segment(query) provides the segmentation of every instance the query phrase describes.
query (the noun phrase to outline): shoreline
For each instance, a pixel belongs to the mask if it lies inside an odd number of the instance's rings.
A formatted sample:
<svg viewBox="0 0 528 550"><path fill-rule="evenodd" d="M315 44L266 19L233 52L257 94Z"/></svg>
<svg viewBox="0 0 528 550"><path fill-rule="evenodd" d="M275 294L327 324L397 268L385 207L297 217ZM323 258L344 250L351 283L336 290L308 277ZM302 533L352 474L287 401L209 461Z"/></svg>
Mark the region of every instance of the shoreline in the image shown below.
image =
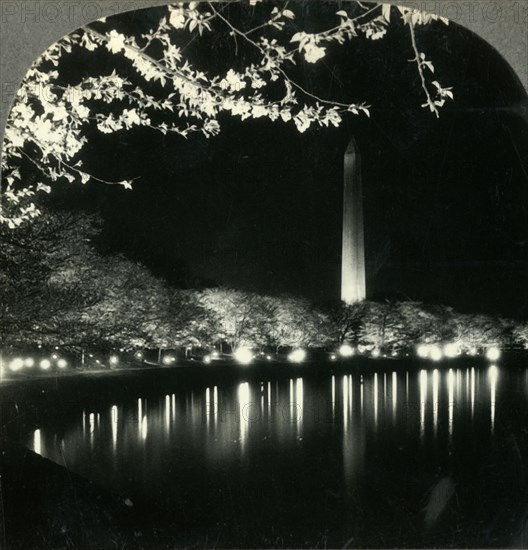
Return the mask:
<svg viewBox="0 0 528 550"><path fill-rule="evenodd" d="M486 368L494 364L483 357L466 356L435 362L414 357L398 358L357 357L330 362L278 363L256 363L245 365L230 362L203 364L192 362L181 363L177 366L146 366L98 370L75 370L29 375L18 375L3 379L0 383L2 394L1 403L24 401L39 401L66 395L68 400L78 402L85 399L105 400L112 395L140 396L146 393L154 394L174 386L195 388L229 382L246 381L269 381L303 377L322 379L327 377L351 374L362 375L374 373L431 371L435 369L442 371L454 368ZM498 364L507 364L509 368L525 368L526 363L517 354L510 357L506 354Z"/></svg>
<svg viewBox="0 0 528 550"><path fill-rule="evenodd" d="M250 364L242 364L235 361L220 361L208 363L197 361L182 361L175 365L165 365L146 362L142 365L118 367L108 367L103 369L81 368L72 367L66 370L44 371L35 370L24 373L13 374L6 370L0 381L0 386L36 380L58 380L72 378L86 378L132 376L141 373L175 373L184 374L205 373L216 374L221 371L226 374L238 373L249 374L256 372L261 374L279 372L284 375L290 372L325 370L334 374L350 370L367 369L371 372L393 370L445 370L449 368L479 367L507 362L514 365L520 362L526 357L517 353L504 353L498 361L492 361L482 356L460 356L452 358L443 358L438 361L416 357L382 357L357 356L330 361L308 360L299 363L284 361L255 361Z"/></svg>

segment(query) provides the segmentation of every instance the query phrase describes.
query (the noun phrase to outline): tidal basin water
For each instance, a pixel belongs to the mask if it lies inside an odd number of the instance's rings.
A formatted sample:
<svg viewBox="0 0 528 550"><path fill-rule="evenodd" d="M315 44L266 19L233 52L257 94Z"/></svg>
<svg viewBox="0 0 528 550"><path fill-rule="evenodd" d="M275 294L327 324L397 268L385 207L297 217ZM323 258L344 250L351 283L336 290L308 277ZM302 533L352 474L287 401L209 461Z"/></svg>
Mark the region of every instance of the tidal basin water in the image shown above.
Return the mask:
<svg viewBox="0 0 528 550"><path fill-rule="evenodd" d="M113 399L106 394L95 402L70 404L58 415L35 410L35 424L26 431L25 442L30 449L151 510L161 529L176 529L202 539L205 546L331 547L526 546L528 531L528 370L503 366L452 368L440 364L438 369L346 374L338 372L277 379L244 379L211 385L174 383Z"/></svg>

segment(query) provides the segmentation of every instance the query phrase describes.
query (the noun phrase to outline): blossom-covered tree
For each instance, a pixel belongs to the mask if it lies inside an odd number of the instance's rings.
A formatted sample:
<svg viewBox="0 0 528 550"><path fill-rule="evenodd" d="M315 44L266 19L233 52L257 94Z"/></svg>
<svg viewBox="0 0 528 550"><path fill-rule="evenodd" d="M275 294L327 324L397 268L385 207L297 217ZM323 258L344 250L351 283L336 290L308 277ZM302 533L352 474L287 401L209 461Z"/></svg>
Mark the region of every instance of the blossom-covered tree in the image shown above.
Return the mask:
<svg viewBox="0 0 528 550"><path fill-rule="evenodd" d="M94 256L87 242L97 231L97 223L92 216L57 212L48 214L31 223L25 221L14 232L4 225L0 226L0 340L2 344L26 343L47 343L49 339L59 339L57 320L74 308L80 314L84 309L92 307L98 299L89 289L91 279L76 277L72 274L78 270L73 266L90 264Z"/></svg>
<svg viewBox="0 0 528 550"><path fill-rule="evenodd" d="M23 222L15 231L0 225L0 344L5 345L59 345L74 348L93 346L106 348L117 347L144 347L167 346L174 340L175 328L179 321L169 288L164 281L153 276L146 268L119 255L101 256L90 242L99 232L98 220L91 215L46 211L46 215L32 221Z"/></svg>
<svg viewBox="0 0 528 550"><path fill-rule="evenodd" d="M330 333L334 341L341 344L345 342L357 344L360 336L362 323L368 304L365 302L359 302L352 304L347 304L343 301L329 309Z"/></svg>
<svg viewBox="0 0 528 550"><path fill-rule="evenodd" d="M203 2L167 6L158 22L145 32L126 33L115 16L89 24L63 38L44 52L27 73L18 92L7 122L1 166L3 176L0 206L0 222L13 229L40 214L35 197L40 193L50 193L52 183L62 180L84 183L95 181L132 188L132 180L113 181L85 169L81 156L91 128L108 135L143 126L165 134L172 133L185 138L196 132L210 138L220 131L222 114L227 114L242 120L260 118L294 124L301 133L313 126L339 126L346 115L369 114L368 100L351 98L339 101L312 93L295 77L297 65L321 63L330 50L361 36L371 40L382 40L397 17L408 32L412 63L416 66L423 97L422 105L437 116L445 101L453 98L453 92L433 77L434 66L417 44L416 28L444 18L403 7L352 2L335 13L333 23L327 28L302 28L305 22L295 13L297 4L274 5L253 0L242 18L232 21L223 4ZM226 67L205 70L185 52L192 41L203 41L219 35L235 44L235 54ZM63 77L63 62L79 51L96 56L105 52L116 61L114 70L95 75L81 75L75 82ZM42 177L31 183L25 179L21 167L25 162L33 165ZM239 48L248 54L238 56Z"/></svg>
<svg viewBox="0 0 528 550"><path fill-rule="evenodd" d="M277 349L284 347L294 347L305 346L320 347L331 341L329 334L329 321L326 314L313 306L308 299L291 296L281 296L276 299L276 309L271 334L271 338Z"/></svg>
<svg viewBox="0 0 528 550"><path fill-rule="evenodd" d="M236 349L241 346L251 346L255 345L260 309L261 297L252 293L226 288L207 289L200 293L200 301L208 313L209 322L216 325L216 341L226 341L232 350Z"/></svg>

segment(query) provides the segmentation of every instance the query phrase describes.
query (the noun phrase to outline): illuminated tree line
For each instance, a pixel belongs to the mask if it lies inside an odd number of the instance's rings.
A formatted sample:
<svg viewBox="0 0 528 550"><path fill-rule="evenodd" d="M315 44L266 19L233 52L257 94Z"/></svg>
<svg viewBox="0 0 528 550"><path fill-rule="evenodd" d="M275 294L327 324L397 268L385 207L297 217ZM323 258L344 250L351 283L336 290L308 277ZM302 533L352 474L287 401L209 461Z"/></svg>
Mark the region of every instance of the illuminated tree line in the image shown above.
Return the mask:
<svg viewBox="0 0 528 550"><path fill-rule="evenodd" d="M124 349L201 347L212 349L221 343L227 351L244 346L259 350L277 351L297 347L323 347L334 349L344 342L388 354L412 348L421 343L432 344L458 342L466 350L491 346L528 348L528 325L487 315L461 314L448 307L410 302L364 302L349 306L342 303L324 307L314 305L307 299L288 295L270 296L228 288L212 288L184 290L173 288L164 280L154 276L143 266L120 255L101 255L95 246L101 225L95 216L50 211L44 216L23 223L14 231L4 226L0 230L0 295L0 345L19 347L41 345L71 348Z"/></svg>

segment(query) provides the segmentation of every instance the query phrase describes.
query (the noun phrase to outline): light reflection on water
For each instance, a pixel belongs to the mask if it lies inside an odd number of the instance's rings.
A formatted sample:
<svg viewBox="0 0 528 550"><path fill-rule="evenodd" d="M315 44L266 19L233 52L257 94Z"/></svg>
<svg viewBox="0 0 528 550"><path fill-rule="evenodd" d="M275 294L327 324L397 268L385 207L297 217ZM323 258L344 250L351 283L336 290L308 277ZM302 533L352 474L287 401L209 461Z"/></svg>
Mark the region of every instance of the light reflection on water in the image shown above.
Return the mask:
<svg viewBox="0 0 528 550"><path fill-rule="evenodd" d="M439 374L438 369L434 369L433 374L432 380L433 386L433 404L432 402L433 409L433 420L434 434L436 438L438 426L438 414L439 404L438 400L439 382Z"/></svg>
<svg viewBox="0 0 528 550"><path fill-rule="evenodd" d="M427 372L426 370L421 370L420 373L420 436L423 443L425 436L425 413L427 402L427 385L428 381Z"/></svg>
<svg viewBox="0 0 528 550"><path fill-rule="evenodd" d="M396 421L396 417L398 397L398 381L397 374L394 370L392 373L392 414L393 423L397 422Z"/></svg>
<svg viewBox="0 0 528 550"><path fill-rule="evenodd" d="M498 376L498 369L495 365L491 365L488 370L488 375L490 387L490 406L491 428L492 433L495 425L495 418L496 396L496 391Z"/></svg>
<svg viewBox="0 0 528 550"><path fill-rule="evenodd" d="M373 391L374 413L374 427L377 428L378 424L378 373L374 373Z"/></svg>
<svg viewBox="0 0 528 550"><path fill-rule="evenodd" d="M449 369L447 376L448 392L448 428L449 440L451 440L453 433L453 419L455 402L454 401L454 389L455 377L452 369Z"/></svg>
<svg viewBox="0 0 528 550"><path fill-rule="evenodd" d="M126 402L111 404L104 412L81 410L78 422L71 425L65 438L80 443L65 449L67 453L83 453L95 445L102 432L109 433L113 453L117 452L124 439L128 448L145 442L150 436L158 447L163 433L168 445L177 433L195 440L207 437L208 430L213 433L220 447L228 447L236 440L242 450L254 432L257 436L264 431L279 439L311 433L323 419L333 419L337 408L342 412L343 434L349 433L362 418L366 430L373 433L380 427L395 426L399 420L405 417L411 420L416 411L418 415L418 436L423 441L430 430L433 437L444 429L449 439L453 438L458 417L468 415L474 418L476 402L481 407L485 406L480 397L487 394L487 405L490 430L494 428L497 409L498 366L489 366L483 383L478 383L476 369L419 371L416 375L393 372L383 376L381 388L378 374L331 376L327 397L323 388L315 388L311 383L307 386L302 377L289 379L286 400L283 390L284 382L240 382L234 395L230 387L206 386L200 398L192 393L178 397L185 405L184 414L177 416L177 393L168 393L159 399L137 397L135 416L125 412L131 408ZM45 451L42 441L53 437L49 427L35 429L29 446L37 452L46 453L53 459L53 448ZM413 379L418 389L419 403L398 399L399 384L413 385ZM137 425L135 436L129 428ZM356 418L355 411L362 413Z"/></svg>
<svg viewBox="0 0 528 550"><path fill-rule="evenodd" d="M111 409L111 419L112 437L113 451L116 452L117 443L118 429L118 409L116 405L113 405Z"/></svg>
<svg viewBox="0 0 528 550"><path fill-rule="evenodd" d="M158 396L150 395L79 409L72 418L59 418L56 425L42 424L28 435L27 445L36 452L104 485L122 490L139 484L155 494L187 490L185 498L193 500L192 480L207 472L208 483L217 483L221 495L225 478L241 486L250 482L247 465L257 465L264 482L255 490L272 498L266 479L282 468L289 468L304 492L313 488L313 498L318 497L318 478L335 480L334 492L343 491L343 502L357 503L357 491L370 467L378 460L383 460L383 467L390 470L393 458L403 457L410 462L423 449L434 449L436 466L442 462L452 464L451 455L466 456L469 435L478 422L481 436L494 437L501 412L504 377L498 366L490 366L480 375L477 369L435 369L431 371L352 374L334 374L322 379L300 377L281 380L258 380L188 389L167 388ZM402 477L399 490L404 490L406 480ZM520 383L524 389L524 373Z"/></svg>
<svg viewBox="0 0 528 550"><path fill-rule="evenodd" d="M33 449L37 454L41 454L43 453L42 442L41 430L40 429L36 429L33 434Z"/></svg>

